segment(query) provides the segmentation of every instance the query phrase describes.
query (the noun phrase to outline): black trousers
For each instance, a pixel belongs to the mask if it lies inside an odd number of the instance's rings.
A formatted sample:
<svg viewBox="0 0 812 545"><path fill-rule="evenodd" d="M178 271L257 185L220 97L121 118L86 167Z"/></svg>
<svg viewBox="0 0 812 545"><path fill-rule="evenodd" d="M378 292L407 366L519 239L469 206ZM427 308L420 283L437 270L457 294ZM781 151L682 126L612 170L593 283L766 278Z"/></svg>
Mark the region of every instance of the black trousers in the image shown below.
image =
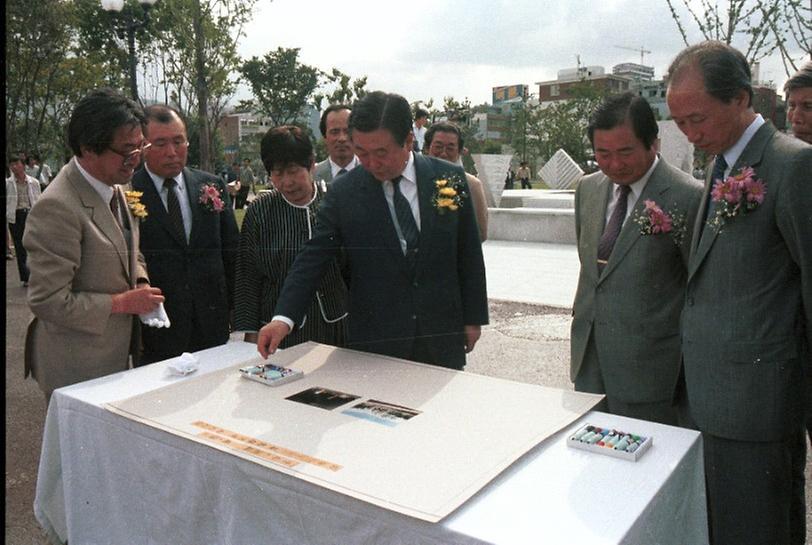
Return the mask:
<svg viewBox="0 0 812 545"><path fill-rule="evenodd" d="M28 211L27 209L17 209L15 215L15 223L9 225L9 227L14 244L19 275L21 282L28 282L29 278L29 270L26 263L27 259L27 254L23 245L23 239Z"/></svg>
<svg viewBox="0 0 812 545"><path fill-rule="evenodd" d="M792 436L782 441L770 442L735 441L703 433L703 444L705 464L709 523L712 545L801 545L805 543L804 469L806 453L804 432L800 422Z"/></svg>

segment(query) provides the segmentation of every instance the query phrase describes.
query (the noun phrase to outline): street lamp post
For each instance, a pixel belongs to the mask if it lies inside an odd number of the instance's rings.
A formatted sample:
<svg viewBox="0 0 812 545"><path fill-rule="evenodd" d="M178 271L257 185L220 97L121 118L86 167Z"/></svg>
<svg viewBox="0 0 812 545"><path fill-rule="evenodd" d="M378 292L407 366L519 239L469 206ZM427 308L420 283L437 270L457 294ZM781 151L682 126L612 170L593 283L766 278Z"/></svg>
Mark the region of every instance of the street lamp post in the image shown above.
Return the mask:
<svg viewBox="0 0 812 545"><path fill-rule="evenodd" d="M114 28L117 34L122 40L126 38L128 48L129 74L131 93L133 100L140 103L137 82L137 64L135 32L149 24L149 12L151 8L158 0L138 0L142 10L142 15L140 19L135 17L129 12L121 13L123 9L125 0L101 0L102 9L108 12L112 12L120 15L120 19Z"/></svg>

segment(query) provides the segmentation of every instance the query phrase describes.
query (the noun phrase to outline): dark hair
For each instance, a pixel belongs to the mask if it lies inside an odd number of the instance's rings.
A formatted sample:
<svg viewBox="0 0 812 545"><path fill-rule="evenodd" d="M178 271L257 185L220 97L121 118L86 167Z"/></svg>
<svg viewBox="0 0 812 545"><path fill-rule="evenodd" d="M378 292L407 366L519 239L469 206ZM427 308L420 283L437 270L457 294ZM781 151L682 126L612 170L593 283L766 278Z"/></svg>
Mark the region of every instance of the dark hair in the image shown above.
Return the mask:
<svg viewBox="0 0 812 545"><path fill-rule="evenodd" d="M638 96L631 92L621 94L608 97L604 99L590 117L587 132L590 143L594 146L594 130L609 130L622 125L628 122L638 140L642 142L647 149L651 149L657 139L659 127L653 112L648 102L643 98Z"/></svg>
<svg viewBox="0 0 812 545"><path fill-rule="evenodd" d="M458 139L458 146L461 152L463 148L464 141L461 130L457 124L449 121L442 122L438 122L431 125L428 129L425 135L425 147L428 148L431 144L435 133L438 132L452 133L456 135Z"/></svg>
<svg viewBox="0 0 812 545"><path fill-rule="evenodd" d="M807 61L798 72L795 73L785 84L783 88L785 95L792 91L803 88L812 87L812 61Z"/></svg>
<svg viewBox="0 0 812 545"><path fill-rule="evenodd" d="M371 132L381 129L385 129L391 134L398 145L403 146L412 130L412 123L411 108L405 98L397 94L375 91L368 94L354 103L349 120L350 133L357 131L365 133Z"/></svg>
<svg viewBox="0 0 812 545"><path fill-rule="evenodd" d="M320 121L319 126L320 132L323 137L326 137L326 132L327 130L326 125L327 121L327 117L330 113L343 110L351 110L350 106L345 104L332 104L323 112Z"/></svg>
<svg viewBox="0 0 812 545"><path fill-rule="evenodd" d="M275 167L282 168L293 163L309 169L314 159L313 146L308 136L300 127L292 125L283 125L272 128L263 136L260 147L260 154L265 169L270 173Z"/></svg>
<svg viewBox="0 0 812 545"><path fill-rule="evenodd" d="M424 109L418 107L415 110L414 118L417 119L423 118L427 118L429 116L429 112Z"/></svg>
<svg viewBox="0 0 812 545"><path fill-rule="evenodd" d="M176 109L168 105L158 104L145 107L144 112L146 123L147 124L151 121L161 124L167 124L173 121L175 115L180 121L186 129L186 123L180 112Z"/></svg>
<svg viewBox="0 0 812 545"><path fill-rule="evenodd" d="M7 157L7 163L6 161L7 166L9 166L14 163L18 162L22 162L24 164L25 162L21 156L13 154Z"/></svg>
<svg viewBox="0 0 812 545"><path fill-rule="evenodd" d="M143 131L146 121L143 110L137 103L111 88L101 88L91 92L80 100L73 111L67 127L67 134L68 144L75 156L81 157L83 147L95 153L100 154L109 148L117 131L122 127L133 127L140 126Z"/></svg>
<svg viewBox="0 0 812 545"><path fill-rule="evenodd" d="M752 104L753 93L750 67L744 55L734 48L720 41L706 41L687 48L680 52L672 62L664 78L668 84L678 81L687 70L695 67L701 74L706 92L713 97L725 103L730 103L743 89L748 95L748 107Z"/></svg>

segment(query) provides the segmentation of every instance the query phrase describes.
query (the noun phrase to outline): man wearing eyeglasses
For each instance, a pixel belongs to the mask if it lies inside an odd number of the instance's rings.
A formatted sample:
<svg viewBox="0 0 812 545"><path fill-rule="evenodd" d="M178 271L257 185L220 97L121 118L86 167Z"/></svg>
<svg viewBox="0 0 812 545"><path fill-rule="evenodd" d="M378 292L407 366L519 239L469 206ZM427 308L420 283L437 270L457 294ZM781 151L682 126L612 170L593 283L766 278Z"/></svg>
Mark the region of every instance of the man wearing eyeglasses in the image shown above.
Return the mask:
<svg viewBox="0 0 812 545"><path fill-rule="evenodd" d="M78 101L68 125L68 142L75 156L59 173L29 213L23 243L28 253L29 280L28 303L35 317L28 328L25 349L26 376L32 374L49 401L53 389L127 369L130 354L136 364L139 332L136 316L154 311L164 301L160 289L150 286L143 257L139 251L139 224L129 210L125 196L118 185L129 181L145 147L142 129L145 114L136 103L111 89L99 89Z"/></svg>
<svg viewBox="0 0 812 545"><path fill-rule="evenodd" d="M132 183L134 191L142 192L141 203L145 206L148 216L141 226L140 247L146 261L152 283L163 291L166 298L165 309L171 325L167 328L156 328L142 325L143 354L139 363L146 364L223 344L228 342L237 249L239 234L229 196L223 181L214 175L186 167L189 145L185 123L177 111L166 105L153 105L145 108L146 122L145 135L151 146L145 151L144 166L135 173Z"/></svg>
<svg viewBox="0 0 812 545"><path fill-rule="evenodd" d="M459 126L451 122L439 122L432 125L425 134L425 146L427 155L445 160L462 167L460 156L463 149L464 140ZM466 172L466 176L472 203L474 207L481 240L483 243L487 238L488 208L488 201L484 184L476 177ZM494 201L491 195L490 202Z"/></svg>

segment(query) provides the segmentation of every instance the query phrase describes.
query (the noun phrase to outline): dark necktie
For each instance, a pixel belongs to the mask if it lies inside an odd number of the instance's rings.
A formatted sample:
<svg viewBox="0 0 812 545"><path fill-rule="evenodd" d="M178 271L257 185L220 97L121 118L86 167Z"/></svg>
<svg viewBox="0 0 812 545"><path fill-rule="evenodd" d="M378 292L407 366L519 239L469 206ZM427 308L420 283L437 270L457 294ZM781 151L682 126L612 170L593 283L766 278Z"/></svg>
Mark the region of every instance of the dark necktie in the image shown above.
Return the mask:
<svg viewBox="0 0 812 545"><path fill-rule="evenodd" d="M347 170L345 168L341 168L338 172L336 176L339 176L347 173Z"/></svg>
<svg viewBox="0 0 812 545"><path fill-rule="evenodd" d="M419 236L419 232L409 203L402 193L399 185L401 180L400 175L392 180L393 190L393 201L397 219L401 232L407 244L407 257L413 255L417 248Z"/></svg>
<svg viewBox="0 0 812 545"><path fill-rule="evenodd" d="M121 228L121 219L119 215L119 204L115 190L109 204L110 208L117 225Z"/></svg>
<svg viewBox="0 0 812 545"><path fill-rule="evenodd" d="M713 187L717 180L721 180L724 181L724 174L728 166L727 162L722 154L716 156L710 182L710 190L707 198L706 215L706 219L710 217L710 211L712 207L712 200L711 196L713 192Z"/></svg>
<svg viewBox="0 0 812 545"><path fill-rule="evenodd" d="M620 194L614 210L605 228L598 245L598 251L597 255L598 261L598 270L600 274L606 265L621 229L626 216L628 195L631 188L627 185L618 185Z"/></svg>
<svg viewBox="0 0 812 545"><path fill-rule="evenodd" d="M167 178L164 182L164 187L167 191L167 207L170 224L178 237L185 243L186 237L182 214L178 198L174 189L177 184L176 180L172 178Z"/></svg>

